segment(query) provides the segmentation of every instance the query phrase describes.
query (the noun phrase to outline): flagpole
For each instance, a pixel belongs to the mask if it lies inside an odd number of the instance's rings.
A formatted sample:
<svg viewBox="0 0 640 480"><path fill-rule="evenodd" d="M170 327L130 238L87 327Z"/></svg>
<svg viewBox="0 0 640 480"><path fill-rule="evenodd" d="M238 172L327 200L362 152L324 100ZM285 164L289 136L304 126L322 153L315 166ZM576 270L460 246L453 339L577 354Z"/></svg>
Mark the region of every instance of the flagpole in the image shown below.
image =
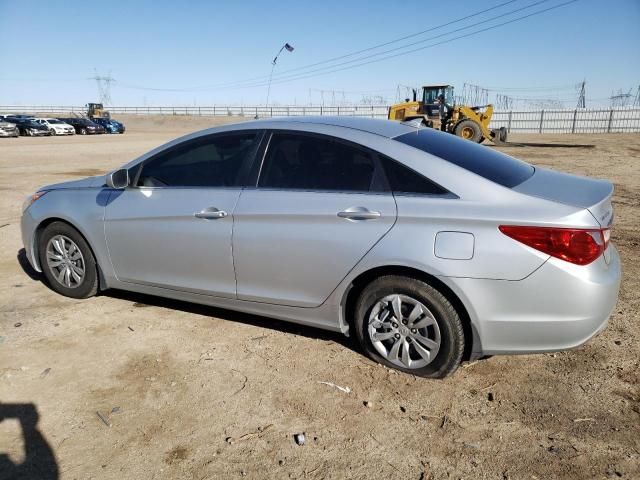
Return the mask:
<svg viewBox="0 0 640 480"><path fill-rule="evenodd" d="M285 43L278 52L274 58L272 62L272 66L269 77L267 93L265 107L268 111L269 100L270 96L270 91L273 73L278 60L279 56L286 47L288 51L292 51L294 49L287 43ZM257 114L256 117L257 119Z"/></svg>

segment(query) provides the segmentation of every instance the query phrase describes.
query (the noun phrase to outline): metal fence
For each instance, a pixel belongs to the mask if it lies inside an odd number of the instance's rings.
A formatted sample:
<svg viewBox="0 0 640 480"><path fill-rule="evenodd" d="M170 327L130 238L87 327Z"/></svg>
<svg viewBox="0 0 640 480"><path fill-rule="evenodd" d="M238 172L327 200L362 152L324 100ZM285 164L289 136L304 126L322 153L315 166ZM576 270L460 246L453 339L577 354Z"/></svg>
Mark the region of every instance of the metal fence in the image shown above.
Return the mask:
<svg viewBox="0 0 640 480"><path fill-rule="evenodd" d="M615 108L607 109L539 110L535 111L495 111L491 124L491 128L505 127L510 133L607 133L640 132L640 108ZM387 118L388 105L357 105L351 106L210 106L161 107L141 106L123 107L115 106L107 108L112 114L196 116L224 116L255 117L321 115L330 115ZM62 115L83 114L87 108L82 106L0 106L0 114L19 113L25 114Z"/></svg>

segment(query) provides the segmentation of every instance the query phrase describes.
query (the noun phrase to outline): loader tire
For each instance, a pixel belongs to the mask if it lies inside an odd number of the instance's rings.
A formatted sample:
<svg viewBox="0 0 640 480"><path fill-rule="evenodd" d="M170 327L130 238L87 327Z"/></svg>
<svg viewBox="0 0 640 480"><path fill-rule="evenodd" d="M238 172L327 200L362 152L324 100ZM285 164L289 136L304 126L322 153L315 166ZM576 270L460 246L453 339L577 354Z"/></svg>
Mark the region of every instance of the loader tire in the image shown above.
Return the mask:
<svg viewBox="0 0 640 480"><path fill-rule="evenodd" d="M454 134L460 137L477 143L481 142L483 137L481 129L477 122L469 119L466 119L459 122L454 128Z"/></svg>

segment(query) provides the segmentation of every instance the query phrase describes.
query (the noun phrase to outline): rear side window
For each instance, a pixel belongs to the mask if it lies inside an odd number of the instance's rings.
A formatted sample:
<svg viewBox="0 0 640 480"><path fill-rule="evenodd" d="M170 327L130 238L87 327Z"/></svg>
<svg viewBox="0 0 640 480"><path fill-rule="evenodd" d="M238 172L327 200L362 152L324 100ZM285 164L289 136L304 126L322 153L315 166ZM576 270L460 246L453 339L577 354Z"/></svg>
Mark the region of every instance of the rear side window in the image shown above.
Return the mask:
<svg viewBox="0 0 640 480"><path fill-rule="evenodd" d="M451 134L445 134L426 128L398 136L395 140L436 156L496 183L509 188L517 186L533 175L534 169L531 165L511 157L486 146L483 146L467 140L463 140Z"/></svg>
<svg viewBox="0 0 640 480"><path fill-rule="evenodd" d="M138 186L157 187L226 187L237 186L241 184L243 175L254 156L259 142L259 132L250 132L239 134L224 134L211 136L193 141L188 141L181 145L159 155L144 163L137 184Z"/></svg>
<svg viewBox="0 0 640 480"><path fill-rule="evenodd" d="M365 149L329 137L294 133L274 133L269 143L258 185L263 188L267 188L355 192L384 191L384 180L381 174L375 154Z"/></svg>
<svg viewBox="0 0 640 480"><path fill-rule="evenodd" d="M446 194L448 191L411 169L391 159L385 157L381 157L386 175L392 191L396 193L421 194L432 195Z"/></svg>

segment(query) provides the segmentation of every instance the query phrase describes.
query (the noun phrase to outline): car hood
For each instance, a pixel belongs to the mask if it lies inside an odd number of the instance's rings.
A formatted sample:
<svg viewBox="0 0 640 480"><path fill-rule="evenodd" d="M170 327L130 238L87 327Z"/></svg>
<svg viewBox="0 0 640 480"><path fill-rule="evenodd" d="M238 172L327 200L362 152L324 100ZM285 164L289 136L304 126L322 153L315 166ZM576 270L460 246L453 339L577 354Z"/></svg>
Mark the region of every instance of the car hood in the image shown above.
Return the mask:
<svg viewBox="0 0 640 480"><path fill-rule="evenodd" d="M105 174L100 176L88 177L86 178L53 184L47 185L40 188L39 190L49 190L72 189L95 188L99 188L105 185L106 179Z"/></svg>

